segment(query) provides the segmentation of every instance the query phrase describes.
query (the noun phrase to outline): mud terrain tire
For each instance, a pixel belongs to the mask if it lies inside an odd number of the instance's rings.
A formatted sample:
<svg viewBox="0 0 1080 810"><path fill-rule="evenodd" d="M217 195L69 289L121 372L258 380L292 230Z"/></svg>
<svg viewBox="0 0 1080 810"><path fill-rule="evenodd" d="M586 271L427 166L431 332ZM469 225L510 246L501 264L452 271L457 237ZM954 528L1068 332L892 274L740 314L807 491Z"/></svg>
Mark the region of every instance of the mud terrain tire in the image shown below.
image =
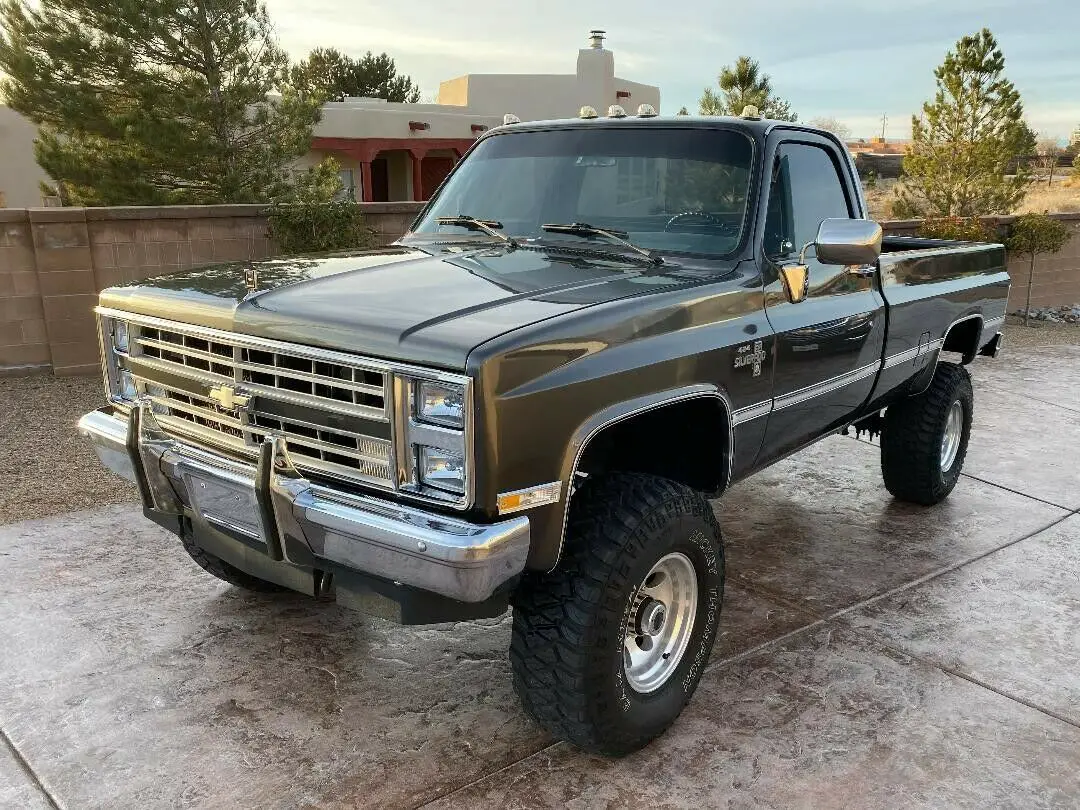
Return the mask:
<svg viewBox="0 0 1080 810"><path fill-rule="evenodd" d="M885 486L897 499L927 506L938 504L950 494L960 477L969 441L973 414L973 392L969 374L963 366L940 362L928 389L922 393L889 406L886 412L881 441L881 465ZM958 428L954 421L953 430L949 430L950 414L961 420ZM949 436L954 438L955 445L947 452Z"/></svg>
<svg viewBox="0 0 1080 810"><path fill-rule="evenodd" d="M592 752L620 757L644 746L670 727L692 696L707 662L716 635L723 594L724 560L720 529L708 500L685 485L653 476L618 473L587 481L573 496L561 560L553 572L527 575L513 597L513 630L510 654L515 688L529 714L554 735ZM679 626L689 626L677 651L653 660L656 668L645 692L632 686L633 671L628 645L663 640ZM672 595L669 613L656 609L661 589L666 576ZM647 608L656 635L633 637ZM676 565L670 578L661 566Z"/></svg>

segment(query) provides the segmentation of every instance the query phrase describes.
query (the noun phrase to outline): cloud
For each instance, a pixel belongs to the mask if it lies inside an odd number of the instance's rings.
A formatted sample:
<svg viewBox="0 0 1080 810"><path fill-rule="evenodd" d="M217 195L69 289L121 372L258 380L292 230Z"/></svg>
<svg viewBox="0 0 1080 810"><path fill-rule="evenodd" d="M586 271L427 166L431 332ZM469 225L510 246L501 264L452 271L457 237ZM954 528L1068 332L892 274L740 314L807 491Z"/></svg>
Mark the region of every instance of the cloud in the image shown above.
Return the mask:
<svg viewBox="0 0 1080 810"><path fill-rule="evenodd" d="M283 45L298 59L315 46L335 47L352 54L385 51L431 95L442 81L466 73L572 73L578 48L584 46L589 28L606 28L620 76L660 86L666 112L695 107L705 85L713 85L719 69L743 53L759 59L779 94L788 99L803 119L826 114L847 122L858 136L880 132L880 115L889 114L891 137L903 137L910 128L910 117L934 91L933 69L959 37L990 26L1006 54L1006 72L1024 96L1030 122L1036 128L1064 136L1079 124L1080 59L1076 56L1075 33L1080 27L1080 3L1070 0L986 0L907 0L903 3L875 4L845 0L773 0L769 3L732 4L706 0L684 0L676 5L659 6L652 0L546 0L515 0L482 6L460 0L266 0Z"/></svg>

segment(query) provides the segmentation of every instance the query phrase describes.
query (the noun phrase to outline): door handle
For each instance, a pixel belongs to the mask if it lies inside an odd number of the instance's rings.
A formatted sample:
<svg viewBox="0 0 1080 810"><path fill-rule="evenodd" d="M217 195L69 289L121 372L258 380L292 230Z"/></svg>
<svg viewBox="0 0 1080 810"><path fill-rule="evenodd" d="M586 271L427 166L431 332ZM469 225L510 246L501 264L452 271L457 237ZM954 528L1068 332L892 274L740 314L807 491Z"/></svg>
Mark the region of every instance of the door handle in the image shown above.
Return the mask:
<svg viewBox="0 0 1080 810"><path fill-rule="evenodd" d="M848 268L848 274L860 277L872 277L876 275L877 269L876 265L853 265Z"/></svg>

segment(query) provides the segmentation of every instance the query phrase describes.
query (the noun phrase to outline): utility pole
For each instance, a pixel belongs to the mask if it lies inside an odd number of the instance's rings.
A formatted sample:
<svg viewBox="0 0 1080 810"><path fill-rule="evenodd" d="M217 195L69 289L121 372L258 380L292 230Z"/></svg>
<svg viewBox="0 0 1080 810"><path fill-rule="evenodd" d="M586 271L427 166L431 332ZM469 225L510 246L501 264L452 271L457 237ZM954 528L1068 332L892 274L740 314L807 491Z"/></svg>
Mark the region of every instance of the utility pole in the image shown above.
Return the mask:
<svg viewBox="0 0 1080 810"><path fill-rule="evenodd" d="M883 114L882 119L882 133L881 137L883 142L885 141L887 120L888 122L887 114Z"/></svg>

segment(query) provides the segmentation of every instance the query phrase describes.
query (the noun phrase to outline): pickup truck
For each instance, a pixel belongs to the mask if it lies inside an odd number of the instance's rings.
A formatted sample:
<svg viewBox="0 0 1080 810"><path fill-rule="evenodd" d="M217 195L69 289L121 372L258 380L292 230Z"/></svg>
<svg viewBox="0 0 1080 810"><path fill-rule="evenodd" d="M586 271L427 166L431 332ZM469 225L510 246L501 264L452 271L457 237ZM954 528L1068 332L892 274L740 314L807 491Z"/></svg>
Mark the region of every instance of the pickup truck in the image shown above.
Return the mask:
<svg viewBox="0 0 1080 810"><path fill-rule="evenodd" d="M1010 285L1003 246L889 237L869 219L852 159L830 132L756 117L658 117L645 107L633 116L613 107L605 117L506 124L481 135L401 239L386 248L213 267L103 290L97 310L108 404L79 421L105 465L138 483L144 515L176 534L196 564L228 583L258 591L292 589L412 625L514 614L510 657L515 687L526 710L550 732L587 750L618 756L642 747L674 722L698 685L720 623L725 570L721 531L710 503L738 481L829 435L851 429L880 434L883 485L898 499L930 507L948 497L962 470L972 424L973 394L966 363L998 352Z"/></svg>

